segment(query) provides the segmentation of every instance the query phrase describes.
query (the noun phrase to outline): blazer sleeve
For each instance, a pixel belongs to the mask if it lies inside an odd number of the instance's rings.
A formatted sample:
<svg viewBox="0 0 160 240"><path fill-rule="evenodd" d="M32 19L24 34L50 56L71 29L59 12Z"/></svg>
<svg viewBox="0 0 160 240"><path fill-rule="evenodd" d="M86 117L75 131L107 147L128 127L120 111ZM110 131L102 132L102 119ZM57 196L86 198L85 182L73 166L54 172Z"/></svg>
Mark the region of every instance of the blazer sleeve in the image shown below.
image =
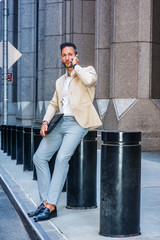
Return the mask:
<svg viewBox="0 0 160 240"><path fill-rule="evenodd" d="M98 77L95 70L92 66L90 66L86 68L82 68L81 66L77 65L76 64L75 68L74 68L77 75L81 80L84 84L85 85L88 87L91 87L95 85L97 81Z"/></svg>
<svg viewBox="0 0 160 240"><path fill-rule="evenodd" d="M55 114L59 109L58 104L58 99L57 92L56 90L53 96L52 100L51 100L49 105L44 116L43 121L47 121L49 124L50 122L54 116Z"/></svg>

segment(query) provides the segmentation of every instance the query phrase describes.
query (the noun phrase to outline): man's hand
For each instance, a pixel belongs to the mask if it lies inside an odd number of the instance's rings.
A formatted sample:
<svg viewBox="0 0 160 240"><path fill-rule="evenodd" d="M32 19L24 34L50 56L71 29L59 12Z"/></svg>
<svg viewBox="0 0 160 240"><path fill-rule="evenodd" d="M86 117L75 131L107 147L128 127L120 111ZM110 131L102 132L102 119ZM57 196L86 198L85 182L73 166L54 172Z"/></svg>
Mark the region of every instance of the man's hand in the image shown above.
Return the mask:
<svg viewBox="0 0 160 240"><path fill-rule="evenodd" d="M48 130L48 122L45 121L45 123L44 121L41 127L40 133L42 137L44 137L48 134L44 133Z"/></svg>
<svg viewBox="0 0 160 240"><path fill-rule="evenodd" d="M76 63L79 64L79 59L76 57L78 57L78 54L73 58L72 63L73 67L75 63L76 65Z"/></svg>

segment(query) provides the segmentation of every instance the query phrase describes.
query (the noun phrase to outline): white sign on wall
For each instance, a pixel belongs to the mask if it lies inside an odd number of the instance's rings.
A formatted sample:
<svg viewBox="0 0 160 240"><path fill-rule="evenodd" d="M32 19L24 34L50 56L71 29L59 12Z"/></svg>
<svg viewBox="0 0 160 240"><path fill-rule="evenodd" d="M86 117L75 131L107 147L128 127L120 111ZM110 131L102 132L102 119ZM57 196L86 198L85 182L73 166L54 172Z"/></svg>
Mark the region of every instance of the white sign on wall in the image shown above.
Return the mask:
<svg viewBox="0 0 160 240"><path fill-rule="evenodd" d="M8 70L22 55L8 40ZM3 68L3 41L1 41L0 44L0 67Z"/></svg>

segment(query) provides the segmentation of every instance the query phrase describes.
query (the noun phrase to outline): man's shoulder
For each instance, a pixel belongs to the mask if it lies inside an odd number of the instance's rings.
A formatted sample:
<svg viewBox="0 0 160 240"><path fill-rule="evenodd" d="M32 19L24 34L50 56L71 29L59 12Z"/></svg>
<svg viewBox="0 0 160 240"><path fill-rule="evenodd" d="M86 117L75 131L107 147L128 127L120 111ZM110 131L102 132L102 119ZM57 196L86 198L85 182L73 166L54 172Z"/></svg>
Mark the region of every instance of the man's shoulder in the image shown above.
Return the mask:
<svg viewBox="0 0 160 240"><path fill-rule="evenodd" d="M86 66L81 68L85 69L83 70L90 71L95 71L95 68L92 66Z"/></svg>
<svg viewBox="0 0 160 240"><path fill-rule="evenodd" d="M59 77L56 81L57 83L62 81L66 79L65 78L66 74L63 74L63 75Z"/></svg>
<svg viewBox="0 0 160 240"><path fill-rule="evenodd" d="M90 70L94 70L96 69L92 66L86 66L81 68L84 68L82 69Z"/></svg>
<svg viewBox="0 0 160 240"><path fill-rule="evenodd" d="M80 67L79 69L78 65L76 70L81 71L81 69L85 72L96 73L96 71L94 67L92 66Z"/></svg>

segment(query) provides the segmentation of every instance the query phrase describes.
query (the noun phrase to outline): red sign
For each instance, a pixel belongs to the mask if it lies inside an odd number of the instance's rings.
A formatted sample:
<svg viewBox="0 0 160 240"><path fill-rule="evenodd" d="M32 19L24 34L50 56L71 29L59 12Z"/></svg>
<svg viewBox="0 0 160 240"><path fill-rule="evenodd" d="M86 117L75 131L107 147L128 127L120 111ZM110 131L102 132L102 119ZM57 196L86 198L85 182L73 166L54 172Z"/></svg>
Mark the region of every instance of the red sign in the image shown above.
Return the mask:
<svg viewBox="0 0 160 240"><path fill-rule="evenodd" d="M13 82L13 74L12 73L8 73L8 82Z"/></svg>

